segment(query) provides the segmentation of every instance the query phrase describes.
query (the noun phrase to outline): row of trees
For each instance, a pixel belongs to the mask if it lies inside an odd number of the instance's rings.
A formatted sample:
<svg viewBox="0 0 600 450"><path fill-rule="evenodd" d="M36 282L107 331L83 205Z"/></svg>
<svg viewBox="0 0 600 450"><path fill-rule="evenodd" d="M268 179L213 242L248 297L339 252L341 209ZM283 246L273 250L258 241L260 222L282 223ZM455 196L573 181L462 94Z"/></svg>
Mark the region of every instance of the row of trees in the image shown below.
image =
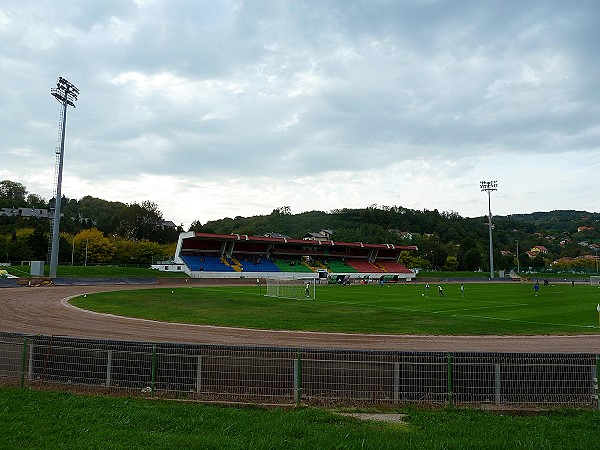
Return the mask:
<svg viewBox="0 0 600 450"><path fill-rule="evenodd" d="M59 261L64 264L72 263L76 265L95 264L140 264L144 265L171 258L175 252L176 243L161 244L147 240L133 240L115 235L107 236L96 228L82 230L74 235L67 233L61 233L59 249ZM47 261L47 255L49 247L49 237L47 232L40 227L35 228L23 228L8 236L0 236L0 261L10 262L19 261L42 260Z"/></svg>
<svg viewBox="0 0 600 450"><path fill-rule="evenodd" d="M59 261L62 263L71 262L78 264L118 263L123 264L147 264L173 256L178 235L182 227L165 227L162 213L156 204L150 201L128 204L107 201L87 196L79 200L62 197L62 211ZM50 232L49 219L21 216L0 215L0 261L48 260ZM54 199L47 201L38 195L28 192L24 185L10 180L0 181L0 208L20 208L53 209Z"/></svg>
<svg viewBox="0 0 600 450"><path fill-rule="evenodd" d="M176 241L179 233L183 230L182 226L173 228L164 226L164 217L157 204L149 200L138 203L127 204L119 202L112 202L87 196L79 200L62 196L61 211L63 215L60 226L60 230L74 235L85 229L96 228L106 235L115 235L136 241L143 240L148 240L160 243L168 243ZM46 201L38 195L29 193L24 185L8 180L0 181L0 208L21 208L25 207L47 209L53 209L55 200ZM36 227L40 220L23 217L0 216L0 234L8 234L21 228Z"/></svg>
<svg viewBox="0 0 600 450"><path fill-rule="evenodd" d="M338 241L416 245L419 250L403 256L406 266L446 270L489 270L487 217L464 218L455 212L440 212L436 210L413 210L397 206L374 205L360 209L337 209L329 212L313 211L293 214L289 206L276 207L270 214L250 217L223 218L203 224L198 220L191 224L190 230L223 234L235 233L253 235L275 232L297 238L321 229L330 229L334 231L333 239ZM589 249L579 244L581 239L600 243L600 214L577 211L554 211L547 213L535 213L526 215L498 216L494 218L494 264L496 269L509 270L519 265L524 268L540 268L561 257L576 257L590 253ZM114 244L118 241L130 241L134 246L147 241L163 246L174 245L183 227L170 228L162 226L163 216L157 205L150 201L128 204L112 202L87 196L79 200L63 197L61 230L65 233L61 242L60 261L70 261L74 241L77 248L77 236L84 231L94 229ZM45 259L49 227L48 220L0 216L0 259ZM7 180L0 182L0 207L21 207L52 208L53 201L47 202L37 195L28 193L24 185ZM112 254L113 261L140 261L149 259L136 256L147 252L127 252L108 244L96 259L105 261ZM549 251L544 260L540 255L532 260L525 252L536 245L545 245ZM583 224L592 225L579 234L578 227ZM519 261L516 260L516 246L520 245ZM412 233L412 238L406 237L405 231Z"/></svg>

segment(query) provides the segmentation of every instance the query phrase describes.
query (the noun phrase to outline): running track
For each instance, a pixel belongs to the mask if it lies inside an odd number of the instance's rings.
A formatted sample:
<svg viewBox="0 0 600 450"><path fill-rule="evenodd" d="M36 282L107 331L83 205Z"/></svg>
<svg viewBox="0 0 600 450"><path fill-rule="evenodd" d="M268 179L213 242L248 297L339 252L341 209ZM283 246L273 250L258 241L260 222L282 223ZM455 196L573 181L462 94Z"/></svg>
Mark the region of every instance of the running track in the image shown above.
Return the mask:
<svg viewBox="0 0 600 450"><path fill-rule="evenodd" d="M34 334L150 342L170 342L303 348L356 349L420 351L526 352L573 353L600 353L600 335L552 336L463 336L367 335L328 333L257 330L157 322L95 313L79 310L69 305L68 298L85 293L159 287L155 285L147 286L112 286L25 287L0 289L0 331ZM169 286L169 282L161 281L160 287Z"/></svg>

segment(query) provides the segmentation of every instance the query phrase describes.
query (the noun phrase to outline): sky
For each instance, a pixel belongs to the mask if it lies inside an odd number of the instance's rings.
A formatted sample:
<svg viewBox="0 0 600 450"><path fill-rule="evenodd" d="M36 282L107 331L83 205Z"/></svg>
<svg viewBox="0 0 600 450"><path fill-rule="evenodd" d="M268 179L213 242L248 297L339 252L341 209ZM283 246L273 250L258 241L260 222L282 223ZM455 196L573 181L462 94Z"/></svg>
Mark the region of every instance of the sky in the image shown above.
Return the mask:
<svg viewBox="0 0 600 450"><path fill-rule="evenodd" d="M0 180L17 181L45 199L53 198L61 105L49 92L63 76L81 91L75 107L67 110L62 194L70 198L94 197L131 204L149 200L157 204L165 219L184 225L229 217L269 214L274 208L289 206L293 214L377 205L455 212L466 218L488 214L488 193L480 191L480 181L497 180L498 190L491 193L492 214L503 215L567 209L600 212L600 5L599 1L509 0L309 0L204 1L116 0L7 0L0 2L0 170Z"/></svg>

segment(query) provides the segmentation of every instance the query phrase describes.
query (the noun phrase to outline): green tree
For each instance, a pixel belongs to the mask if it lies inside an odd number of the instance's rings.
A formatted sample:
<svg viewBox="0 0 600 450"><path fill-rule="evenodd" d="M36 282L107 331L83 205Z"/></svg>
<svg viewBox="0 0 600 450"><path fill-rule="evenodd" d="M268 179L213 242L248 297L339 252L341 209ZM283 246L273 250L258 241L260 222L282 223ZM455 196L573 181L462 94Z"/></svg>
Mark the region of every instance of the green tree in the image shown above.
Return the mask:
<svg viewBox="0 0 600 450"><path fill-rule="evenodd" d="M87 264L104 263L111 262L115 253L115 245L97 229L93 228L91 229L83 230L74 237L74 251L78 261L81 263Z"/></svg>
<svg viewBox="0 0 600 450"><path fill-rule="evenodd" d="M26 205L26 199L27 191L25 186L20 183L8 180L4 180L0 182L0 207L18 207Z"/></svg>
<svg viewBox="0 0 600 450"><path fill-rule="evenodd" d="M45 199L36 194L31 193L27 196L26 200L26 204L33 208L39 208L43 209L48 207L48 204Z"/></svg>
<svg viewBox="0 0 600 450"><path fill-rule="evenodd" d="M47 235L45 231L40 224L34 230L32 234L27 237L27 242L32 253L33 259L42 261L46 260L48 252L49 240Z"/></svg>
<svg viewBox="0 0 600 450"><path fill-rule="evenodd" d="M460 242L458 251L457 252L457 260L459 264L459 270L476 270L472 268L475 263L473 259L475 252L478 254L476 241L472 238L465 238ZM476 264L476 268L479 268L481 264L481 255L479 255L479 259ZM467 254L472 250L475 251L470 253L470 258L467 258Z"/></svg>
<svg viewBox="0 0 600 450"><path fill-rule="evenodd" d="M136 257L138 263L146 264L150 264L163 259L163 248L159 244L145 240L142 240L135 245Z"/></svg>
<svg viewBox="0 0 600 450"><path fill-rule="evenodd" d="M430 260L433 267L438 270L443 268L446 263L448 256L447 250L440 245L433 249Z"/></svg>
<svg viewBox="0 0 600 450"><path fill-rule="evenodd" d="M456 257L452 256L448 256L446 259L446 262L444 266L443 265L443 270L450 271L456 271L458 268L458 261Z"/></svg>
<svg viewBox="0 0 600 450"><path fill-rule="evenodd" d="M464 253L462 261L462 270L473 271L480 269L482 265L482 258L480 252L475 248L471 248Z"/></svg>
<svg viewBox="0 0 600 450"><path fill-rule="evenodd" d="M140 204L134 203L130 205L119 214L119 231L125 237L136 240L147 239L151 239L155 231L161 227L163 218L162 213L156 204L148 200Z"/></svg>
<svg viewBox="0 0 600 450"><path fill-rule="evenodd" d="M115 237L113 241L115 246L115 258L116 262L123 264L130 264L136 262L136 255L135 242L131 240L120 237Z"/></svg>
<svg viewBox="0 0 600 450"><path fill-rule="evenodd" d="M202 226L201 222L198 220L194 220L191 224L188 231L201 232L203 227Z"/></svg>

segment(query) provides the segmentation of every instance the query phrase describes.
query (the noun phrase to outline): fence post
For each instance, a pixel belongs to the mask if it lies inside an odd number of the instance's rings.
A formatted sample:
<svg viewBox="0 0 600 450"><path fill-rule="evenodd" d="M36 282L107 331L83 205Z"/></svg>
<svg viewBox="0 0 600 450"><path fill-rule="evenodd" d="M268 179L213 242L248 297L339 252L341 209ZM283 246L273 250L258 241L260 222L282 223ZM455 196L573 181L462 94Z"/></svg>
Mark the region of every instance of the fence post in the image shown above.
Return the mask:
<svg viewBox="0 0 600 450"><path fill-rule="evenodd" d="M24 384L25 374L27 366L27 347L28 342L27 337L25 337L23 343L22 360L20 378L20 387L24 389Z"/></svg>
<svg viewBox="0 0 600 450"><path fill-rule="evenodd" d="M496 362L495 367L495 402L497 406L500 405L501 399L501 375L500 364Z"/></svg>
<svg viewBox="0 0 600 450"><path fill-rule="evenodd" d="M157 357L156 356L156 345L152 345L152 357L151 378L151 396L154 396L155 389L156 369L156 362Z"/></svg>
<svg viewBox="0 0 600 450"><path fill-rule="evenodd" d="M297 357L294 363L294 399L297 406L299 406L301 401L301 381L302 383L301 376L301 351L297 351Z"/></svg>
<svg viewBox="0 0 600 450"><path fill-rule="evenodd" d="M198 355L197 358L196 379L196 389L197 395L200 395L201 391L202 383L201 375L202 365L202 355Z"/></svg>
<svg viewBox="0 0 600 450"><path fill-rule="evenodd" d="M399 399L399 395L400 375L400 363L398 362L394 362L394 386L393 395L394 403L398 403Z"/></svg>
<svg viewBox="0 0 600 450"><path fill-rule="evenodd" d="M600 382L600 355L596 355L596 404L598 408L599 411L600 409L600 387L599 389L598 385Z"/></svg>
<svg viewBox="0 0 600 450"><path fill-rule="evenodd" d="M29 380L33 380L33 364L34 348L34 344L30 342L29 347L28 367L27 371L28 369L27 375Z"/></svg>
<svg viewBox="0 0 600 450"><path fill-rule="evenodd" d="M451 353L447 353L447 396L448 404L451 405L453 404L453 372L452 357Z"/></svg>
<svg viewBox="0 0 600 450"><path fill-rule="evenodd" d="M105 383L107 387L109 387L111 383L112 362L112 358L113 352L112 350L108 350L107 355L106 377L106 381Z"/></svg>

